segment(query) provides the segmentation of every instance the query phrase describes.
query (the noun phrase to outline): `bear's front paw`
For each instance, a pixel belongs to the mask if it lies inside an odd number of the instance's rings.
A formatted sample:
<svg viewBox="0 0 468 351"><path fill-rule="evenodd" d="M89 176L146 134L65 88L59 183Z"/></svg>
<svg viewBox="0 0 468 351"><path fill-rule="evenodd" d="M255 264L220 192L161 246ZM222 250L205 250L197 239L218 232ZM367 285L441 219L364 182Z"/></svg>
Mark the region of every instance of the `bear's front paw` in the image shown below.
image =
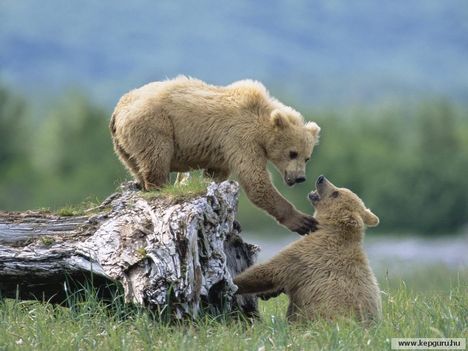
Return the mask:
<svg viewBox="0 0 468 351"><path fill-rule="evenodd" d="M296 232L301 235L307 234L316 230L318 222L314 217L299 213L292 216L283 224L292 231Z"/></svg>

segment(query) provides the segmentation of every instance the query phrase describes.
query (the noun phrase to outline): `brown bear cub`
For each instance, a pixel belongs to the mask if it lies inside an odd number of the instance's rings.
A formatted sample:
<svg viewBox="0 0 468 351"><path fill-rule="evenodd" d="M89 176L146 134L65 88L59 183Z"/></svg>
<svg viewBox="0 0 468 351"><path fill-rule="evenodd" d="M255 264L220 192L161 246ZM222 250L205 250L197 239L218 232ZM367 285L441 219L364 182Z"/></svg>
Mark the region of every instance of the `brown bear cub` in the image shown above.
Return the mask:
<svg viewBox="0 0 468 351"><path fill-rule="evenodd" d="M321 175L316 182L316 190L308 195L315 209L315 216L319 224L316 232L297 241L288 246L268 262L250 267L234 279L239 294L258 294L284 291L290 299L287 315L289 320L326 318L332 319L338 316L354 316L365 323L379 319L381 312L381 299L378 284L363 248L364 231L366 226L373 227L379 223L378 217L365 207L361 199L348 189L336 187Z"/></svg>
<svg viewBox="0 0 468 351"><path fill-rule="evenodd" d="M303 234L315 229L317 223L313 217L300 212L279 193L272 184L266 167L268 160L272 162L283 176L285 182L290 186L305 181L305 166L318 140L320 128L313 122L305 123L301 114L272 97L261 83L249 80L240 81L224 87L210 85L198 80L185 77L151 83L129 92L122 97L115 108L110 124L114 148L119 157L143 188L147 190L160 187L168 181L170 172L186 172L197 169L203 169L207 175L219 181L227 179L231 173L237 177L250 200L276 218L278 222L293 231Z"/></svg>

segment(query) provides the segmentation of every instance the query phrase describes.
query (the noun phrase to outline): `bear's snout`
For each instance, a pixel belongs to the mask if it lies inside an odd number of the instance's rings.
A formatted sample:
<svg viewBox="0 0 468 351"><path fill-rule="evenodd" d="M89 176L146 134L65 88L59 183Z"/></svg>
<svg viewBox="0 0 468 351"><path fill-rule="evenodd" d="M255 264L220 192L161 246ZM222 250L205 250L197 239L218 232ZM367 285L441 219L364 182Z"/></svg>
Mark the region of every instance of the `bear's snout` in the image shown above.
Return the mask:
<svg viewBox="0 0 468 351"><path fill-rule="evenodd" d="M317 185L323 183L325 179L326 178L322 175L320 175L317 180L316 183Z"/></svg>
<svg viewBox="0 0 468 351"><path fill-rule="evenodd" d="M328 181L328 180L325 176L321 175L317 178L316 183L316 192L322 197L329 193L334 187L334 185Z"/></svg>
<svg viewBox="0 0 468 351"><path fill-rule="evenodd" d="M297 183L301 183L306 181L306 177L303 175L299 175L288 173L286 171L284 178L285 183L289 186L292 186L296 184Z"/></svg>
<svg viewBox="0 0 468 351"><path fill-rule="evenodd" d="M292 178L286 175L284 178L285 183L289 186L293 186L295 184L295 180Z"/></svg>
<svg viewBox="0 0 468 351"><path fill-rule="evenodd" d="M297 182L295 183L301 183L306 181L306 178L303 176L299 176L301 177L297 177L295 181Z"/></svg>
<svg viewBox="0 0 468 351"><path fill-rule="evenodd" d="M316 183L316 189L318 193L318 194L322 195L329 190L330 187L332 187L332 185L325 176L321 175L317 178Z"/></svg>

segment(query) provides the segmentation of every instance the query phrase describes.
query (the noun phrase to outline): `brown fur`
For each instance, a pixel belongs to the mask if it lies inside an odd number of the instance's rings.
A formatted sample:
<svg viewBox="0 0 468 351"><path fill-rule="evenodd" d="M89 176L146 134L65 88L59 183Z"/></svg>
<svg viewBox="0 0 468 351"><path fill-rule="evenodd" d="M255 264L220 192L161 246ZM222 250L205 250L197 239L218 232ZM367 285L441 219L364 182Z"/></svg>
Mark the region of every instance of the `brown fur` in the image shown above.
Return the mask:
<svg viewBox="0 0 468 351"><path fill-rule="evenodd" d="M366 322L378 319L381 313L381 304L380 291L375 277L371 269L362 245L365 226L376 226L379 220L354 193L347 189L337 188L321 176L317 182L317 191L309 195L316 209L315 215L320 225L316 232L291 244L268 262L251 267L236 277L233 282L238 286L238 294L251 293L269 293L282 290L289 296L290 302L287 313L288 319L293 320L300 318L310 319L323 318L332 319L341 315L349 316L353 315Z"/></svg>
<svg viewBox="0 0 468 351"><path fill-rule="evenodd" d="M252 202L266 211L289 229L303 234L315 228L315 220L299 211L277 192L271 182L266 167L268 160L274 164L290 185L300 181L305 177L305 164L318 140L319 128L314 122L304 123L302 116L296 111L271 97L261 83L249 80L237 82L225 87L209 85L199 80L183 77L172 80L150 83L123 96L117 104L110 123L110 127L116 152L124 164L145 189L158 188L167 182L171 171L184 172L196 169L204 169L207 174L218 180L224 180L232 173L237 177ZM291 152L298 156L291 160Z"/></svg>

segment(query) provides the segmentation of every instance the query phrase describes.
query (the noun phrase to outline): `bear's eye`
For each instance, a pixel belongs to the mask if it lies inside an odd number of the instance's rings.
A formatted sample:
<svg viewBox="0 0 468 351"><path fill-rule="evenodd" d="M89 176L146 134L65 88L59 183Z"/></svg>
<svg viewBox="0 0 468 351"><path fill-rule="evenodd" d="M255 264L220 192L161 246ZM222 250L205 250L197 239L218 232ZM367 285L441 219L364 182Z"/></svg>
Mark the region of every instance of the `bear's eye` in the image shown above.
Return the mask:
<svg viewBox="0 0 468 351"><path fill-rule="evenodd" d="M296 159L298 155L299 154L295 151L290 151L289 155L291 159Z"/></svg>
<svg viewBox="0 0 468 351"><path fill-rule="evenodd" d="M338 191L334 191L330 196L330 197L335 198L337 198L339 196L339 192Z"/></svg>

